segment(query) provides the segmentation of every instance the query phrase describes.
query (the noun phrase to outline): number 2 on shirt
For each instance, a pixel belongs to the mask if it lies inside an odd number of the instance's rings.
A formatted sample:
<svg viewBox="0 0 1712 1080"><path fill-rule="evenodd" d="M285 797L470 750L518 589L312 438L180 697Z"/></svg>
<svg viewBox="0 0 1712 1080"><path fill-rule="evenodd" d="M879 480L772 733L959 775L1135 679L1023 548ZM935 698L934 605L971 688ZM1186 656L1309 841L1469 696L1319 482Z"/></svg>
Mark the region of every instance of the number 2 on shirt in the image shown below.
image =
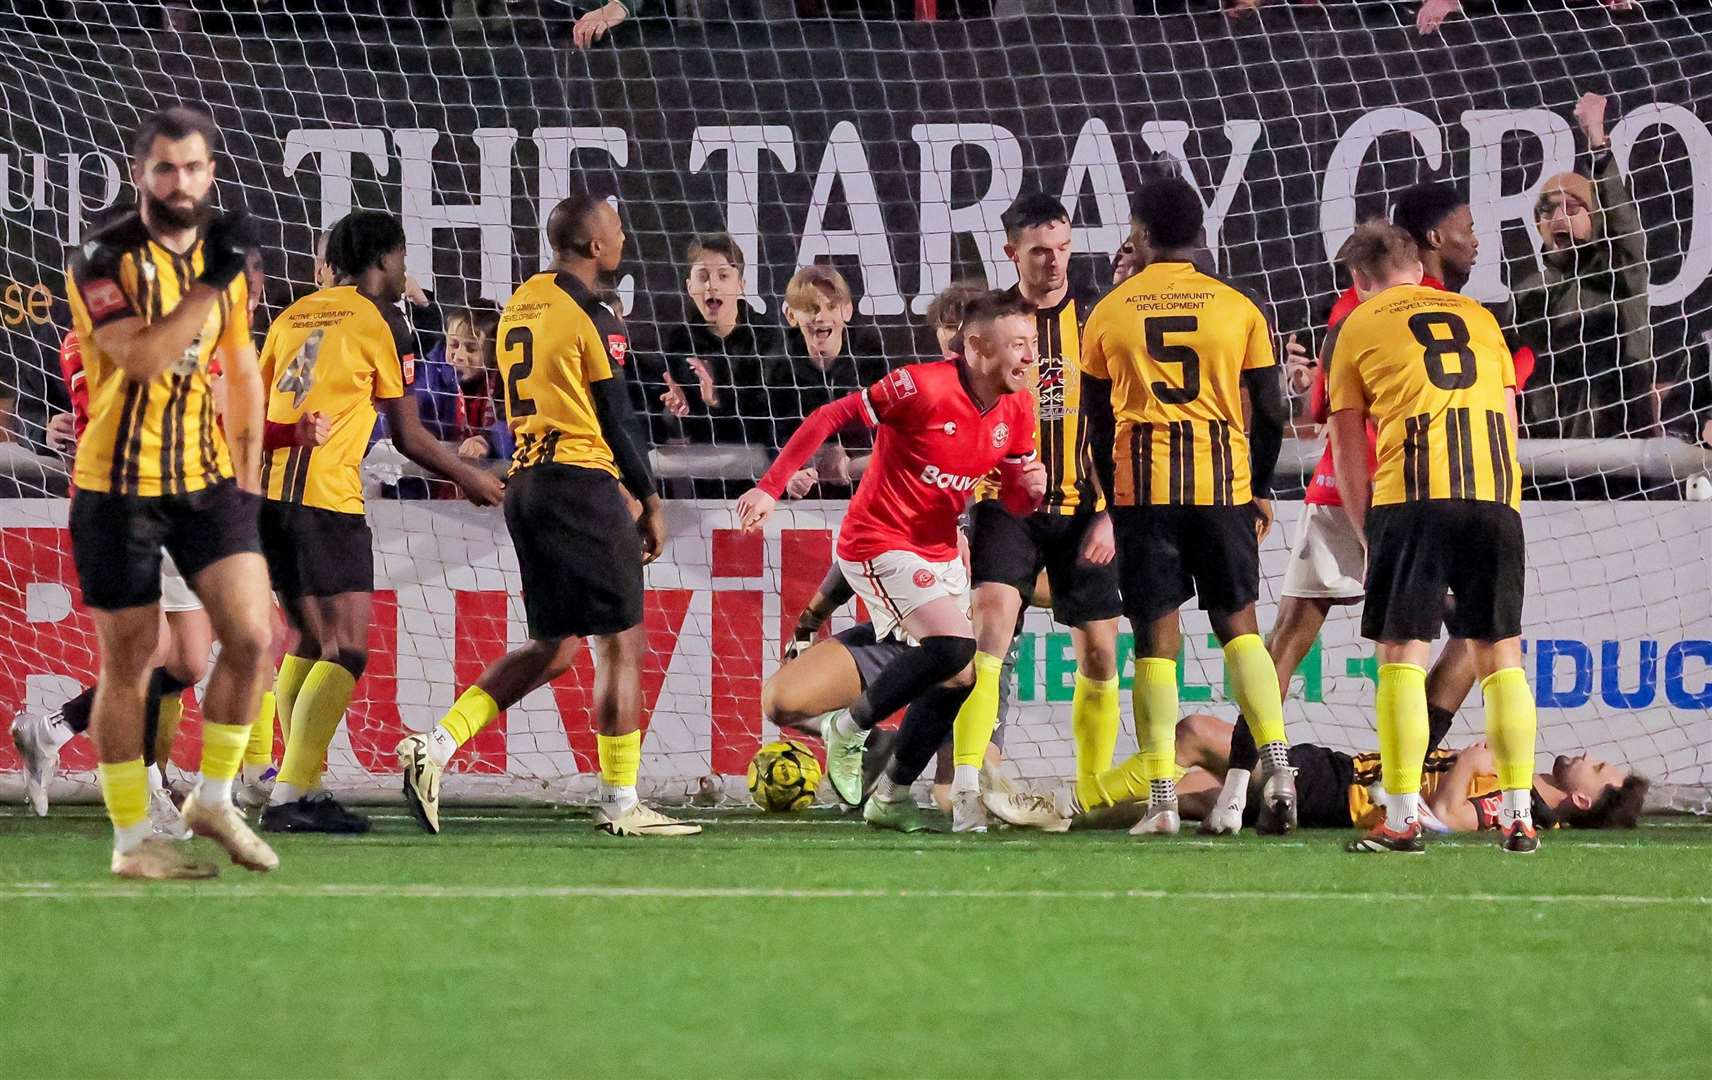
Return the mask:
<svg viewBox="0 0 1712 1080"><path fill-rule="evenodd" d="M533 415L536 411L535 403L521 395L518 384L531 375L534 363L532 330L527 326L517 326L507 332L504 339L504 345L507 350L521 348L521 359L510 368L507 381L508 416L513 419Z"/></svg>

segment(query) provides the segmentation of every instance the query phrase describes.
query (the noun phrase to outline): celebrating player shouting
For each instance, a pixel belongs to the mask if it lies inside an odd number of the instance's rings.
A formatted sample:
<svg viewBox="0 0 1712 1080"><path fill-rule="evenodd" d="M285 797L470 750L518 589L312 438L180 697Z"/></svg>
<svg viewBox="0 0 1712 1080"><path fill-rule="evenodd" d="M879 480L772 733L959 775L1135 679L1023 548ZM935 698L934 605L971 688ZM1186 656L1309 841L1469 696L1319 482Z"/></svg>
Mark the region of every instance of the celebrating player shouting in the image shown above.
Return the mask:
<svg viewBox="0 0 1712 1080"><path fill-rule="evenodd" d="M992 292L971 302L965 312L963 356L900 368L866 390L822 406L798 429L760 483L737 501L738 524L753 530L769 517L788 480L832 433L855 421L879 429L871 465L845 515L836 552L838 563L872 615L876 637L901 635L919 645L887 663L850 707L831 713L821 722L830 779L840 799L852 805L861 801L861 757L869 729L897 709L910 704L890 765L864 811L871 824L906 829L920 828L907 790L941 744L969 688L968 668L977 648L967 610L969 584L957 551L957 519L982 476L1001 470L1001 499L1013 513L1032 513L1045 492L1046 471L1035 459L1035 418L1028 387L1036 337L1032 304Z"/></svg>
<svg viewBox="0 0 1712 1080"><path fill-rule="evenodd" d="M1376 707L1386 807L1385 820L1349 848L1361 852L1419 852L1423 849L1418 797L1429 726L1425 663L1442 626L1469 643L1485 700L1488 740L1503 795L1499 821L1503 851L1529 854L1538 847L1530 806L1536 730L1535 702L1521 666L1520 634L1525 550L1520 508L1520 472L1515 454L1514 365L1495 318L1475 301L1425 286L1417 242L1396 226L1372 221L1359 227L1343 254L1363 303L1339 325L1328 345L1331 436L1338 487L1351 522L1366 538L1369 554L1362 634L1377 643L1380 663ZM1370 415L1378 433L1377 468L1369 473L1366 424Z"/></svg>

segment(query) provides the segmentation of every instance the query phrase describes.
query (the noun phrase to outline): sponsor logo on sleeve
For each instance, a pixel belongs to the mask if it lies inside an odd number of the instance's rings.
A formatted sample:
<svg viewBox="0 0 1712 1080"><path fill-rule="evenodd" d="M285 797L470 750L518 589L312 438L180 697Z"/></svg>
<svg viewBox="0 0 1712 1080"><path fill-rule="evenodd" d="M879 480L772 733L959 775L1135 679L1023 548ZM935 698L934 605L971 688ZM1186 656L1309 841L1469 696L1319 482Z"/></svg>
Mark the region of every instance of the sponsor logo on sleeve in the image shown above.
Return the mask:
<svg viewBox="0 0 1712 1080"><path fill-rule="evenodd" d="M892 373L891 378L894 399L901 399L914 395L917 391L917 386L909 369L901 368Z"/></svg>
<svg viewBox="0 0 1712 1080"><path fill-rule="evenodd" d="M113 280L101 279L86 284L81 291L87 308L93 320L100 320L127 307L127 301L120 287Z"/></svg>
<svg viewBox="0 0 1712 1080"><path fill-rule="evenodd" d="M402 380L405 385L410 385L414 383L415 366L416 358L414 353L408 353L401 357Z"/></svg>
<svg viewBox="0 0 1712 1080"><path fill-rule="evenodd" d="M627 366L628 344L626 336L621 334L608 334L607 339L607 349L612 362L620 367Z"/></svg>

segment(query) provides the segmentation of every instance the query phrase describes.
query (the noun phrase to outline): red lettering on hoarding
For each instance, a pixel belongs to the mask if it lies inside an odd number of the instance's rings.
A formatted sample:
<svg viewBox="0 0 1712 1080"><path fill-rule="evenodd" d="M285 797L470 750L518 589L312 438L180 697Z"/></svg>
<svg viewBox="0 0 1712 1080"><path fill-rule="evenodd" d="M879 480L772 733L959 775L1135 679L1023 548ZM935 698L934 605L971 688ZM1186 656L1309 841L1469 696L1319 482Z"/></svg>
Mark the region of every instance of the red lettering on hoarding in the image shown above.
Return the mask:
<svg viewBox="0 0 1712 1080"><path fill-rule="evenodd" d="M49 527L0 530L0 717L9 723L27 703L27 676L34 675L65 675L84 686L93 681L97 667L96 645L92 622L82 607L71 556L67 529ZM50 622L35 622L27 619L31 585L61 585L70 591L72 610L65 618ZM74 740L62 753L62 766L72 769L93 769L95 758L88 740ZM17 769L19 764L10 739L0 739L0 769Z"/></svg>
<svg viewBox="0 0 1712 1080"><path fill-rule="evenodd" d="M781 644L792 637L798 616L814 597L832 562L832 533L826 529L784 530L781 536L780 630L778 639ZM823 624L819 636L825 637L830 628Z"/></svg>
<svg viewBox="0 0 1712 1080"><path fill-rule="evenodd" d="M353 752L362 768L369 773L390 773L396 771L395 747L407 733L399 714L397 688L398 637L398 608L396 590L378 590L374 593L368 647L368 661L359 686L360 692L353 700L346 714L347 731Z"/></svg>
<svg viewBox="0 0 1712 1080"><path fill-rule="evenodd" d="M693 594L693 590L650 590L645 594L644 615L646 646L641 678L642 706L641 729L646 733L670 666ZM578 772L597 772L599 768L593 693L595 671L590 642L580 649L570 668L550 684L555 702Z"/></svg>

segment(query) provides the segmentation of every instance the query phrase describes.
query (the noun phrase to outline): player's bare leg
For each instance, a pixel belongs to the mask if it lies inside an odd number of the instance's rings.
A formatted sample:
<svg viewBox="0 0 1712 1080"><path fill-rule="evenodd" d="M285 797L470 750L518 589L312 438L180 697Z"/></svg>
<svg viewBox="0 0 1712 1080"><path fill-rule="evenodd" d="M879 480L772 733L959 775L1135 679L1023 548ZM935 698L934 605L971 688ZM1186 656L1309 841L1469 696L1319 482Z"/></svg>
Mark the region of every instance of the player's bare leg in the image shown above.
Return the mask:
<svg viewBox="0 0 1712 1080"><path fill-rule="evenodd" d="M419 824L430 833L439 833L439 789L442 775L455 751L505 710L539 687L555 679L570 667L583 643L582 637L533 640L493 661L430 732L409 735L397 746L405 798Z"/></svg>
<svg viewBox="0 0 1712 1080"><path fill-rule="evenodd" d="M171 756L183 713L183 690L201 682L208 672L213 641L212 627L204 608L162 612L163 627L145 717L145 762L149 767L151 825L156 834L175 840L188 840L192 835L165 785L165 767Z"/></svg>
<svg viewBox="0 0 1712 1080"><path fill-rule="evenodd" d="M820 717L847 706L862 692L860 673L848 650L836 641L819 641L779 669L761 688L761 714L778 727L789 728L818 738L820 734Z"/></svg>
<svg viewBox="0 0 1712 1080"><path fill-rule="evenodd" d="M641 665L647 650L645 629L640 624L619 633L596 637L595 712L600 769L600 801L595 815L598 829L618 836L681 836L701 833L701 826L671 819L640 803L635 789L641 756Z"/></svg>
<svg viewBox="0 0 1712 1080"><path fill-rule="evenodd" d="M1448 639L1428 672L1426 688L1428 703L1429 729L1428 752L1437 747L1449 730L1456 714L1473 690L1478 676L1471 642L1453 637Z"/></svg>
<svg viewBox="0 0 1712 1080"><path fill-rule="evenodd" d="M97 749L99 785L115 832L111 871L122 877L161 879L214 877L216 867L190 859L182 849L163 838L152 837L147 815L149 792L146 766L143 761L144 719L149 683L161 625L158 606L154 604L111 611L92 611L101 663L92 702L90 733Z"/></svg>
<svg viewBox="0 0 1712 1080"><path fill-rule="evenodd" d="M292 655L310 666L290 699L291 716L280 772L260 821L263 829L270 832L367 833L369 820L345 808L320 786L326 753L367 663L367 640L372 618L372 594L363 590L324 596L304 596L287 605L287 617L300 634Z"/></svg>
<svg viewBox="0 0 1712 1080"><path fill-rule="evenodd" d="M181 809L186 823L196 833L216 840L237 864L253 870L268 871L278 867L277 855L250 829L232 801L232 784L239 770L260 695L272 633L269 577L260 554L242 553L224 557L196 574L191 583L206 609L221 650L211 672L203 699L203 744L199 783Z"/></svg>

